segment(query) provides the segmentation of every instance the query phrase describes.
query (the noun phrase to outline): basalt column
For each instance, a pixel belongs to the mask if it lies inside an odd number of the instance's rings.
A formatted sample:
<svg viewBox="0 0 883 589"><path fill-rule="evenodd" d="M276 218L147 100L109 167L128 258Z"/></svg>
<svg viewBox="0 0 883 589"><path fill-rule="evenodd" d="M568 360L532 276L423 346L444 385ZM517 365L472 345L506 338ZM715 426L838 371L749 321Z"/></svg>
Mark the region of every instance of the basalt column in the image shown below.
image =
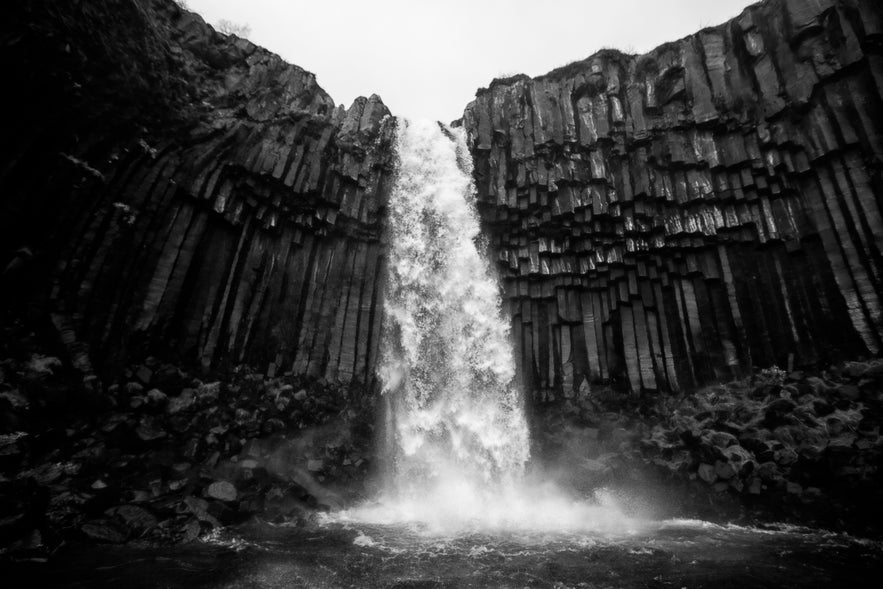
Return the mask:
<svg viewBox="0 0 883 589"><path fill-rule="evenodd" d="M881 156L883 152L883 10L876 0L771 0L748 8L737 19L638 56L607 50L534 79L523 76L495 81L467 107L463 122L469 133L482 220L505 285L524 385L539 401L574 396L598 381L614 381L634 391L677 390L739 375L753 366L796 366L881 351L881 293L883 289L883 240Z"/></svg>
<svg viewBox="0 0 883 589"><path fill-rule="evenodd" d="M72 359L84 372L150 356L226 370L243 362L270 376L287 372L345 382L372 380L380 328L381 229L391 160L392 126L386 123L389 112L377 96L358 99L349 110L337 106L317 84L314 75L245 40L216 33L196 15L180 9L171 0L104 0L86 3L31 2L11 7L2 29L5 68L11 80L7 87L17 106L3 121L0 228L3 258L3 296L8 308L25 309L37 326L50 323L68 347Z"/></svg>

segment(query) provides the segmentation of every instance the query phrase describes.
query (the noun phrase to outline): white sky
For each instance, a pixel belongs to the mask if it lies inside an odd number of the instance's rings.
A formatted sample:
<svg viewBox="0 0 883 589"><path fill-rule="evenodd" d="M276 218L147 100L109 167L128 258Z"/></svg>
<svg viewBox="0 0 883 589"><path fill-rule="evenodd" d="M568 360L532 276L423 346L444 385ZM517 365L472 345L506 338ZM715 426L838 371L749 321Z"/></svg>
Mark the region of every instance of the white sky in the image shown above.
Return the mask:
<svg viewBox="0 0 883 589"><path fill-rule="evenodd" d="M458 118L479 87L487 86L493 78L522 72L534 77L567 63L585 58L604 46L641 54L664 42L677 40L706 26L719 24L739 14L751 0L376 0L187 0L188 6L213 24L222 18L251 26L251 41L316 74L319 84L338 102L349 106L356 96L377 93L396 116L433 118L447 122Z"/></svg>

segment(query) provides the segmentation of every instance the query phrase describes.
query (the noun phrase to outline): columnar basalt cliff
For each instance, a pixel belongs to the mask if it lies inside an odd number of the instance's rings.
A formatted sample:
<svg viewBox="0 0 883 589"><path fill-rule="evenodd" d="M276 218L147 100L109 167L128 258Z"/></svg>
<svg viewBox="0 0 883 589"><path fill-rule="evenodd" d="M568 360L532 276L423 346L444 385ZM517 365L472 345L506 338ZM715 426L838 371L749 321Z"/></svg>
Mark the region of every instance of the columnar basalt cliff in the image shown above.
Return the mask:
<svg viewBox="0 0 883 589"><path fill-rule="evenodd" d="M2 37L5 71L12 73L9 86L17 107L4 123L3 168L0 177L4 295L11 304L27 302L34 317L49 316L79 369L89 373L93 365L114 366L151 355L214 370L246 363L270 375L288 373L344 382L372 380L380 322L381 231L390 163L388 111L378 96L358 99L349 110L337 108L313 75L246 41L216 33L197 16L180 9L169 0L105 0L87 3L28 2L9 8Z"/></svg>
<svg viewBox="0 0 883 589"><path fill-rule="evenodd" d="M524 387L539 401L584 395L595 381L617 382L634 391L677 390L744 374L753 366L801 366L880 351L883 328L880 303L883 242L881 157L883 153L883 12L876 0L772 0L748 8L735 20L635 57L609 49L534 79L522 76L495 81L467 107L463 121L470 135L482 218L506 289Z"/></svg>

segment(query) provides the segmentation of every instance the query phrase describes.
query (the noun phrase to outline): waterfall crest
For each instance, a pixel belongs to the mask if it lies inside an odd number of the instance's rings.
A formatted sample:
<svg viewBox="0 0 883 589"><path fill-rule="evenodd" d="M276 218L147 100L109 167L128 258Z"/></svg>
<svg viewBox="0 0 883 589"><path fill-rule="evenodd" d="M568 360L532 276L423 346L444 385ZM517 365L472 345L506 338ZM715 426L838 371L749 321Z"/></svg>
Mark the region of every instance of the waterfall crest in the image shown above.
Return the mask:
<svg viewBox="0 0 883 589"><path fill-rule="evenodd" d="M400 121L397 142L399 161L398 176L389 201L389 257L380 376L389 402L395 461L392 484L400 491L415 490L438 477L458 476L485 483L518 478L529 455L529 437L520 393L514 384L515 364L510 343L508 322L503 318L499 288L478 248L479 230L472 177L471 160L462 129L450 129L432 121Z"/></svg>

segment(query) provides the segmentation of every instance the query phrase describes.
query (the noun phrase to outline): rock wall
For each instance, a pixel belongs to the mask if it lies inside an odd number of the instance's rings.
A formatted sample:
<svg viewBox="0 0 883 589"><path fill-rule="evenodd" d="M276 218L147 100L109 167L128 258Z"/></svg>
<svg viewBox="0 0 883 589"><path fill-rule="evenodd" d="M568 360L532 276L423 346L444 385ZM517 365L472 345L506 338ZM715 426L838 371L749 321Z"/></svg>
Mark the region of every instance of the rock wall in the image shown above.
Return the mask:
<svg viewBox="0 0 883 589"><path fill-rule="evenodd" d="M344 382L372 380L380 322L379 303L383 256L381 237L393 129L380 97L360 98L346 111L317 86L315 76L248 42L214 32L196 15L180 9L170 0L103 0L85 3L29 2L10 7L0 38L16 108L6 117L0 178L0 246L3 296L9 308L24 309L37 321L48 315L78 368L88 373L94 365L111 366L152 354L217 370L245 362L270 375L288 373Z"/></svg>
<svg viewBox="0 0 883 589"><path fill-rule="evenodd" d="M883 328L880 303L883 241L881 156L883 152L883 10L876 0L771 0L750 7L730 22L637 56L607 50L534 79L522 76L495 81L467 107L463 122L469 133L481 214L508 298L523 383L538 401L585 396L594 382L615 382L634 391L676 390L739 375L753 366L807 365L843 356L880 353Z"/></svg>

